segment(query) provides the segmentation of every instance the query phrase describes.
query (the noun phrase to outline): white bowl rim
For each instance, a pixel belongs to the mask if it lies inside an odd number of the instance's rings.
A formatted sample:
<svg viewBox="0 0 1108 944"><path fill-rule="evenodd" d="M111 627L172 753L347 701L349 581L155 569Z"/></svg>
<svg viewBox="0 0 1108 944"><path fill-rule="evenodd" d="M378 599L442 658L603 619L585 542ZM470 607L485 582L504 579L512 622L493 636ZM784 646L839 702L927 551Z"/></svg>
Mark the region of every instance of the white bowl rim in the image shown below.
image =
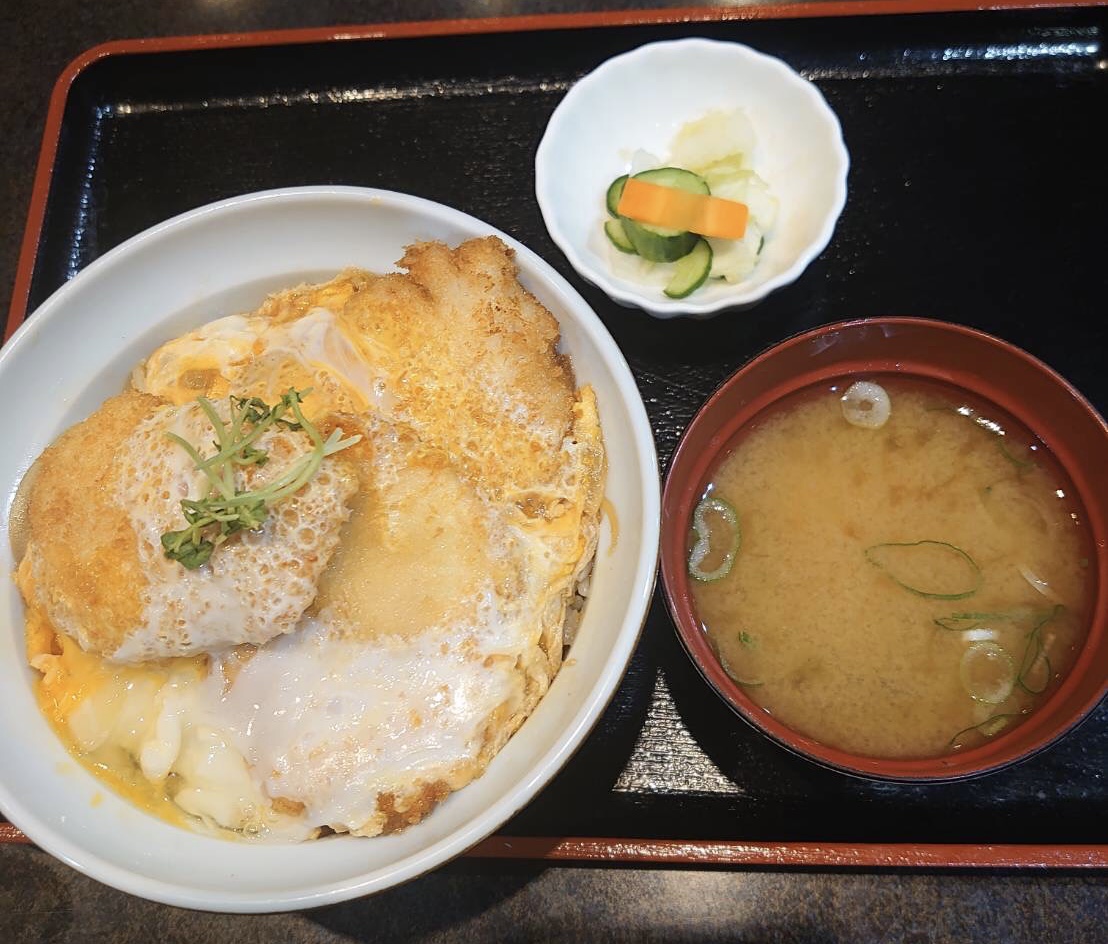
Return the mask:
<svg viewBox="0 0 1108 944"><path fill-rule="evenodd" d="M202 220L232 214L243 206L260 203L296 203L335 198L419 212L466 230L467 236L497 236L515 251L521 269L532 268L565 305L609 366L632 419L634 440L644 457L636 464L643 491L642 538L634 566L633 596L599 678L568 725L529 772L476 817L441 840L390 865L356 876L340 884L307 885L295 894L226 891L217 894L150 878L117 866L54 830L8 789L0 776L0 811L35 844L77 870L112 887L163 904L217 912L260 913L312 908L364 896L413 879L455 858L491 834L535 797L579 748L611 700L625 672L648 615L657 575L660 522L660 476L652 429L630 368L611 334L575 289L547 262L515 238L463 211L417 196L376 188L336 185L313 185L270 189L226 198L176 215L137 234L101 255L47 298L0 349L0 375L40 333L83 285L125 263L135 248L156 243ZM352 837L335 837L345 842L373 842ZM6 514L0 531L7 532Z"/></svg>
<svg viewBox="0 0 1108 944"><path fill-rule="evenodd" d="M850 159L838 117L818 88L781 59L739 42L698 37L686 37L647 43L609 58L575 82L554 110L538 147L535 161L536 197L550 236L579 275L625 306L640 308L661 319L680 316L707 317L727 309L749 307L778 289L795 281L829 244L846 202ZM835 132L833 155L841 164L835 182L834 198L817 236L797 257L789 267L766 281L744 291L741 282L733 294L710 301L698 301L693 297L674 299L630 291L615 282L604 269L589 265L574 243L559 226L548 195L552 169L547 158L553 140L563 132L576 99L592 84L604 80L641 56L668 52L695 55L700 50L729 48L739 56L762 63L780 75L783 81L802 89Z"/></svg>

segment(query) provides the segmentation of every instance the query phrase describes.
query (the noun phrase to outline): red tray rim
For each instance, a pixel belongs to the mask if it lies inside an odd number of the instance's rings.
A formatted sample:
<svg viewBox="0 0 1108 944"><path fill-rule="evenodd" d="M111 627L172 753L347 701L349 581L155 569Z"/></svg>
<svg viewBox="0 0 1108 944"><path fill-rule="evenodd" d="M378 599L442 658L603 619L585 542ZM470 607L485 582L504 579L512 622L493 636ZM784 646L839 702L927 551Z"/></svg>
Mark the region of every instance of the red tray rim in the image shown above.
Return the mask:
<svg viewBox="0 0 1108 944"><path fill-rule="evenodd" d="M45 221L45 212L67 99L74 82L88 67L108 57L210 49L550 30L783 19L1093 7L1108 6L1108 0L1003 0L991 3L980 0L805 0L774 5L731 8L691 7L410 21L345 26L115 40L94 46L74 58L58 77L50 97L4 335L5 342L26 318L32 278ZM555 862L733 867L1009 869L1013 868L1108 869L1108 844L1008 844L825 842L652 839L597 837L514 837L497 834L475 845L464 855L476 859L531 859ZM0 820L0 843L31 843L13 824Z"/></svg>
<svg viewBox="0 0 1108 944"><path fill-rule="evenodd" d="M601 837L516 837L497 834L478 843L463 855L471 859L538 860L550 863L579 863L597 865L680 866L707 868L789 868L993 870L1009 869L1094 870L1108 867L1108 846L1095 844L981 844L828 842L648 839ZM0 843L31 845L31 840L12 824L0 820Z"/></svg>

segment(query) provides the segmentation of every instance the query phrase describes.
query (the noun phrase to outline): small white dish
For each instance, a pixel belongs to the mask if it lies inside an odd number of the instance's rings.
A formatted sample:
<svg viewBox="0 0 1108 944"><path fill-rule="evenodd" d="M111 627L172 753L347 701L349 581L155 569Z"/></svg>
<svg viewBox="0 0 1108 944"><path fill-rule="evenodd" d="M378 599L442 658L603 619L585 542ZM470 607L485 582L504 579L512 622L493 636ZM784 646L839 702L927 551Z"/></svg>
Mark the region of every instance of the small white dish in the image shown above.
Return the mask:
<svg viewBox="0 0 1108 944"><path fill-rule="evenodd" d="M168 904L215 911L260 912L315 907L375 892L424 873L489 835L537 794L581 744L616 690L639 635L653 592L658 548L660 484L653 437L641 398L622 353L594 313L562 277L523 245L473 217L420 198L368 188L320 187L272 191L239 197L194 210L144 232L97 260L47 300L0 351L0 402L11 404L0 463L3 509L0 519L0 710L0 810L39 846L83 872L118 889ZM569 658L538 707L478 780L453 795L422 822L396 834L368 839L339 835L298 845L239 843L190 832L155 818L117 796L68 754L38 709L26 660L22 601L10 577L15 565L7 531L15 488L33 459L61 432L124 387L133 365L160 343L216 317L257 307L267 293L305 281L325 280L347 265L387 272L412 241L437 239L455 245L470 237L496 235L515 250L521 281L557 318L579 383L594 386L610 463L606 492L619 525L618 541L603 525L587 604Z"/></svg>
<svg viewBox="0 0 1108 944"><path fill-rule="evenodd" d="M737 43L692 38L649 44L610 59L576 83L554 111L536 155L536 196L550 235L579 274L622 305L641 308L660 319L678 316L707 317L724 311L751 307L775 290L796 280L829 242L846 199L849 158L837 117L817 88L780 60ZM713 279L684 299L667 299L659 286L629 279L616 251L603 234L606 189L613 180L631 169L632 157L639 149L664 157L680 127L708 113L741 109L752 123L756 139L752 169L767 182L780 208L754 273L736 285Z"/></svg>

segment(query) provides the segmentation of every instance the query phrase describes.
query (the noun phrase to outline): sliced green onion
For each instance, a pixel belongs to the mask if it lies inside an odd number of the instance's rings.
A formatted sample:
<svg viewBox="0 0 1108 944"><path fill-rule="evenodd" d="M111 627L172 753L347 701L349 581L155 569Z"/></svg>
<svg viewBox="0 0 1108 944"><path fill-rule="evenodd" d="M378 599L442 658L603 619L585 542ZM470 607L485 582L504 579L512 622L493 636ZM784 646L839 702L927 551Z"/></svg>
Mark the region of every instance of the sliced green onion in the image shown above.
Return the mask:
<svg viewBox="0 0 1108 944"><path fill-rule="evenodd" d="M702 582L714 582L730 574L741 540L741 533L736 511L727 501L711 496L705 496L694 510L692 522L694 542L689 554L688 571L693 578ZM715 535L707 520L709 513L722 516L730 533L727 542L727 549L720 564L710 571L705 571L702 566L705 560L713 549L713 544L718 544L722 536L717 531Z"/></svg>
<svg viewBox="0 0 1108 944"><path fill-rule="evenodd" d="M1057 596L1047 581L1041 578L1027 566L1021 564L1016 568L1028 584L1039 593L1053 602L1057 603Z"/></svg>
<svg viewBox="0 0 1108 944"><path fill-rule="evenodd" d="M1003 648L994 642L982 641L970 645L963 655L960 665L960 675L963 687L973 700L989 704L1000 704L1010 696L1015 683L1015 672L1011 658Z"/></svg>
<svg viewBox="0 0 1108 944"><path fill-rule="evenodd" d="M738 673L731 665L727 659L720 654L719 659L721 665L729 677L737 684L744 687L757 687L761 686L765 683L761 680L745 679L740 677Z"/></svg>
<svg viewBox="0 0 1108 944"><path fill-rule="evenodd" d="M1042 694L1049 685L1053 674L1052 666L1047 655L1042 633L1043 628L1057 617L1065 608L1057 604L1051 611L1038 621L1028 634L1026 647L1016 678L1016 684L1025 692L1032 695ZM1044 666L1044 677L1041 685L1035 688L1035 683L1027 677L1039 664Z"/></svg>
<svg viewBox="0 0 1108 944"><path fill-rule="evenodd" d="M949 745L956 749L962 746L960 740L963 735L975 732L987 738L992 737L1008 726L1012 719L1020 718L1018 713L1004 713L992 716L979 724L968 727L958 732L951 738Z"/></svg>
<svg viewBox="0 0 1108 944"><path fill-rule="evenodd" d="M948 617L936 618L933 623L943 629L957 631L974 628L987 621L1008 621L1017 619L1026 614L1021 610L1003 612L969 612L955 613Z"/></svg>
<svg viewBox="0 0 1108 944"><path fill-rule="evenodd" d="M1021 473L1035 467L1035 463L1027 459L1021 459L1010 452L1004 443L1003 439L999 438L996 440L999 449L1001 453L1012 465L1018 469Z"/></svg>
<svg viewBox="0 0 1108 944"><path fill-rule="evenodd" d="M981 585L983 576L980 568L971 556L960 548L946 542L926 540L916 542L876 544L865 549L864 554L869 562L886 573L892 580L904 589L919 596L930 599L954 600L967 598L975 594ZM971 570L972 587L955 592L941 592L912 585L892 571L890 564L879 559L878 552L892 548L922 548L943 549L966 563Z"/></svg>
<svg viewBox="0 0 1108 944"><path fill-rule="evenodd" d="M891 407L889 395L881 385L866 381L859 381L852 384L840 398L841 407L844 418L852 425L864 428L875 429L884 426L891 414Z"/></svg>

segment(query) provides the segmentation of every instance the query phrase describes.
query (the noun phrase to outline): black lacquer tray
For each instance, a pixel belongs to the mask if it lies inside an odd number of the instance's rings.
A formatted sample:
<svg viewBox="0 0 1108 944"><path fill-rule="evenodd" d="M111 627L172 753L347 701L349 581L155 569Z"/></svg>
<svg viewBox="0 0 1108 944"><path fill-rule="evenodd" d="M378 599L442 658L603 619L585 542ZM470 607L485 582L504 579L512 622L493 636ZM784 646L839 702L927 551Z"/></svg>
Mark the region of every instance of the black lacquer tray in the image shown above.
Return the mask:
<svg viewBox="0 0 1108 944"><path fill-rule="evenodd" d="M955 10L909 3L820 3L746 15L707 10L399 25L351 30L116 43L92 51L68 69L54 97L12 308L10 328L86 264L124 239L177 213L230 195L288 185L335 183L403 190L460 208L512 234L556 266L596 310L628 357L650 414L663 466L694 411L730 372L773 342L820 323L871 315L915 315L961 322L1004 337L1037 355L1068 378L1102 411L1108 407L1105 238L1108 184L1101 142L1108 103L1105 39L1108 9L1094 5ZM1014 768L964 783L925 786L867 782L817 767L786 752L737 720L703 683L677 641L659 592L625 681L588 741L559 777L480 852L487 854L826 864L927 864L1108 865L1108 707L1102 707L1060 744ZM533 158L546 121L571 83L608 57L649 41L692 35L737 40L782 58L816 83L839 115L852 160L848 202L830 246L800 280L752 310L703 321L660 321L612 303L576 276L547 235L533 193Z"/></svg>

